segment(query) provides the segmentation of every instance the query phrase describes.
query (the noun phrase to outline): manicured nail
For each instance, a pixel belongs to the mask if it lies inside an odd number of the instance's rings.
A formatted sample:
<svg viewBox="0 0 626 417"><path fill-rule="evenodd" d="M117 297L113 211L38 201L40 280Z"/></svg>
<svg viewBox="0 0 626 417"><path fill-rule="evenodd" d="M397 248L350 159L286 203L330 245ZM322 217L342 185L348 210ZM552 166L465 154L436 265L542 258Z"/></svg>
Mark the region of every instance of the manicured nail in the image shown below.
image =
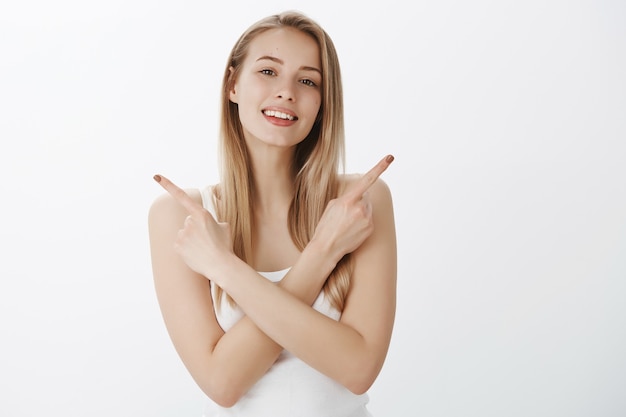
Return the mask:
<svg viewBox="0 0 626 417"><path fill-rule="evenodd" d="M393 162L394 158L394 156L393 155L389 155L386 157L386 161L389 163Z"/></svg>
<svg viewBox="0 0 626 417"><path fill-rule="evenodd" d="M161 176L157 174L158 175L154 175L154 177L153 177L156 182L160 182L161 180Z"/></svg>

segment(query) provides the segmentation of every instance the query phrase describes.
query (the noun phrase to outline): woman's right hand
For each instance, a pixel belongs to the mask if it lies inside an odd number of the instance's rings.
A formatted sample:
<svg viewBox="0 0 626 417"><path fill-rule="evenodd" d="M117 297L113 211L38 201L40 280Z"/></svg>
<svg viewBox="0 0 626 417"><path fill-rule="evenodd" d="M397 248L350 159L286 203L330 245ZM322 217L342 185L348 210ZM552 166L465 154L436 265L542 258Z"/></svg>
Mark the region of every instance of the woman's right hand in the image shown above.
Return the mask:
<svg viewBox="0 0 626 417"><path fill-rule="evenodd" d="M234 257L232 238L228 224L217 222L213 216L200 204L192 199L186 192L164 176L155 175L154 179L189 213L177 235L174 245L176 251L190 269L216 282L220 277L219 268L229 256Z"/></svg>
<svg viewBox="0 0 626 417"><path fill-rule="evenodd" d="M368 190L388 167L394 159L393 155L388 155L383 159L367 173L350 185L344 194L337 198L330 201L327 206L316 228L315 233L311 241L321 245L330 255L336 263L345 255L354 251L361 245L372 232L374 227L372 219L372 209L368 194Z"/></svg>

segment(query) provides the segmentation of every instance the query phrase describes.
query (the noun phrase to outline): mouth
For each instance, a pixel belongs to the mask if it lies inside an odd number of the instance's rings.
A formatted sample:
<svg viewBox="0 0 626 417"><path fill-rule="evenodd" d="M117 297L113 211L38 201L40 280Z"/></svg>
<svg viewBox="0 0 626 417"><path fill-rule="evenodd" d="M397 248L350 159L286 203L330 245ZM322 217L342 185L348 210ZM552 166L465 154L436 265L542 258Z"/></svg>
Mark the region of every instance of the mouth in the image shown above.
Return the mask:
<svg viewBox="0 0 626 417"><path fill-rule="evenodd" d="M287 113L279 111L273 110L263 110L262 112L265 116L269 117L273 117L279 119L289 121L294 121L298 120L298 117L294 115Z"/></svg>

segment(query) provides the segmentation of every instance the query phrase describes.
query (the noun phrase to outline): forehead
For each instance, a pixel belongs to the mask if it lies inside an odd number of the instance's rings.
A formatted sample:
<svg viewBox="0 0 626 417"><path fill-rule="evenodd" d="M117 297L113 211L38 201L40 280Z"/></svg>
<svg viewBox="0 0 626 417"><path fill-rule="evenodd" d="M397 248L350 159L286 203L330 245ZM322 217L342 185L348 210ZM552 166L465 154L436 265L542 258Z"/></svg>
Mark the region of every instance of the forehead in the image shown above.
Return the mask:
<svg viewBox="0 0 626 417"><path fill-rule="evenodd" d="M270 29L257 35L251 42L247 56L247 60L254 62L259 58L264 56L268 56L280 59L287 65L302 66L306 66L320 68L321 64L319 47L315 39L311 36L293 28L279 28L275 29Z"/></svg>

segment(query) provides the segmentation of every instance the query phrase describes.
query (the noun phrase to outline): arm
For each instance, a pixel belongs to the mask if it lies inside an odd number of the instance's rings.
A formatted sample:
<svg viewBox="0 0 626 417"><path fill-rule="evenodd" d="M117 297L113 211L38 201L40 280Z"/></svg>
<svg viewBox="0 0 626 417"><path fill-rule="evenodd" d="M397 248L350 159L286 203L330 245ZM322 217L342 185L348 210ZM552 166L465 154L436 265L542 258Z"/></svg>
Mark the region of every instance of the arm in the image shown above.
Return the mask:
<svg viewBox="0 0 626 417"><path fill-rule="evenodd" d="M249 318L269 337L319 371L342 384L355 393L363 393L370 387L379 373L387 353L392 331L395 313L396 267L396 245L392 201L388 188L380 179L370 189L373 212L374 231L354 253L355 267L352 278L351 288L340 322L335 321L314 310L292 294L258 277L250 267L235 257L231 257L209 273L215 277L218 284L233 297Z"/></svg>
<svg viewBox="0 0 626 417"><path fill-rule="evenodd" d="M186 210L168 194L156 199L149 212L149 225L153 272L156 292L166 327L176 349L184 364L200 388L212 399L223 406L232 406L273 364L282 350L281 346L264 334L248 317L244 317L225 333L218 324L214 313L209 280L189 268L174 249L174 242L187 214ZM311 305L319 293L326 279L336 263L323 247L312 242L303 252L296 263L278 285L306 305Z"/></svg>

